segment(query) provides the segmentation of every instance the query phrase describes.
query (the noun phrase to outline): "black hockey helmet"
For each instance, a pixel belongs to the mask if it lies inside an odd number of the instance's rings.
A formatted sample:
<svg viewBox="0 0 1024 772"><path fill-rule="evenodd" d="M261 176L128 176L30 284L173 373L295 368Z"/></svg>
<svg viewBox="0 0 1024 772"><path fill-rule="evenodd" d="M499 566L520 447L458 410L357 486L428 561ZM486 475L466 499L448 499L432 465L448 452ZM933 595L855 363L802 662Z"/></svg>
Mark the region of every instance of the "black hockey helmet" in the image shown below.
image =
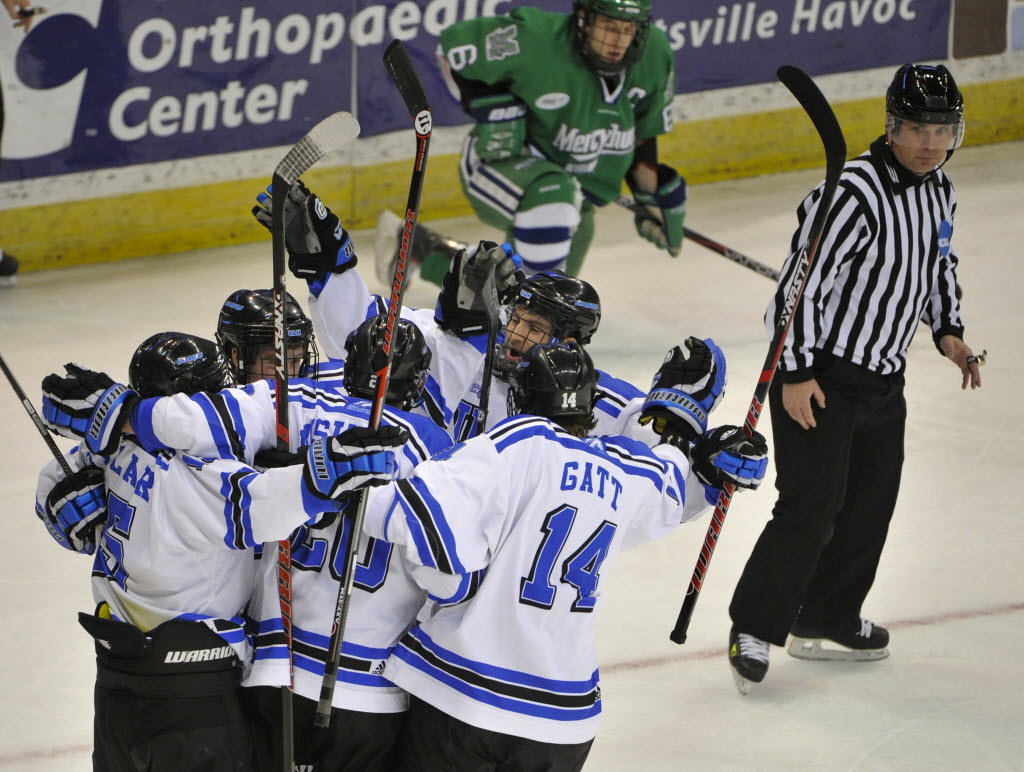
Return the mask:
<svg viewBox="0 0 1024 772"><path fill-rule="evenodd" d="M962 122L964 105L963 98L952 75L945 66L914 65L908 63L898 69L886 94L886 112L896 118L923 124L956 124Z"/></svg>
<svg viewBox="0 0 1024 772"><path fill-rule="evenodd" d="M386 404L408 411L421 404L432 355L419 328L408 320L398 319L395 324L393 342L393 356L386 399ZM346 391L351 395L372 400L376 397L377 374L384 366L383 342L386 329L387 315L378 315L367 319L348 335L345 343L346 357L344 368L344 383Z"/></svg>
<svg viewBox="0 0 1024 772"><path fill-rule="evenodd" d="M149 337L136 349L129 366L129 385L144 398L173 395L178 393L191 394L204 391L212 392L235 384L235 380L221 349L216 343L207 339L178 332L161 332Z"/></svg>
<svg viewBox="0 0 1024 772"><path fill-rule="evenodd" d="M507 404L509 415L530 414L556 419L582 419L589 427L593 425L593 410L597 397L596 385L598 377L592 359L582 346L576 343L552 343L533 345L522 357L510 374Z"/></svg>
<svg viewBox="0 0 1024 772"><path fill-rule="evenodd" d="M269 289L250 290L242 288L232 293L224 302L218 316L216 337L223 349L226 358L240 384L249 382L248 364L258 360L263 349L274 344L274 323L273 292ZM318 353L315 343L312 323L290 293L285 293L285 308L286 332L290 348L301 344L302 358L298 372L300 376L312 377L315 373L318 360ZM237 362L232 359L232 351L236 352Z"/></svg>
<svg viewBox="0 0 1024 772"><path fill-rule="evenodd" d="M571 338L584 345L590 342L598 327L601 316L600 299L597 292L589 283L556 270L548 270L533 275L520 284L515 295L509 302L510 311L517 307L527 308L549 319L553 326L553 337L562 340Z"/></svg>
<svg viewBox="0 0 1024 772"><path fill-rule="evenodd" d="M651 0L575 0L573 10L576 26L576 41L580 51L592 70L601 75L615 75L636 63L642 56L651 23ZM610 61L598 55L594 50L589 39L598 15L617 20L635 23L635 34L622 59L618 61Z"/></svg>

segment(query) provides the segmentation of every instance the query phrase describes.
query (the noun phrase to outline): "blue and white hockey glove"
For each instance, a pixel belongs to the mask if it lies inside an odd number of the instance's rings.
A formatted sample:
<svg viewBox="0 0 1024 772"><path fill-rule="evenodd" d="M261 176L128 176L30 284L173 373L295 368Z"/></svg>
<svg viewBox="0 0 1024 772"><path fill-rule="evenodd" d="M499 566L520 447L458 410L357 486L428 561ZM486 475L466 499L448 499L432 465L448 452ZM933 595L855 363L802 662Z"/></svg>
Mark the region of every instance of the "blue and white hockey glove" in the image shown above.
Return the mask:
<svg viewBox="0 0 1024 772"><path fill-rule="evenodd" d="M358 264L353 244L337 216L299 180L294 183L286 195L284 213L285 241L289 256L288 267L297 278L311 280L321 278L327 273L342 273ZM267 191L257 196L258 205L253 207L252 212L257 221L268 229L272 229L272 186L268 186Z"/></svg>
<svg viewBox="0 0 1024 772"><path fill-rule="evenodd" d="M62 436L74 439L82 438L91 452L108 456L117 449L125 423L128 419L131 406L139 400L138 393L122 384L116 383L105 373L88 370L69 362L65 365L66 377L53 373L42 379L42 420L48 428Z"/></svg>
<svg viewBox="0 0 1024 772"><path fill-rule="evenodd" d="M402 446L408 439L408 434L398 427L383 426L376 430L368 427L354 427L334 437L316 439L307 449L303 477L306 487L320 498L340 499L362 488L387 484L394 478L397 471L397 460L392 449Z"/></svg>
<svg viewBox="0 0 1024 772"><path fill-rule="evenodd" d="M727 482L739 489L757 489L765 477L768 462L766 440L756 429L750 437L746 437L742 427L721 426L712 430L694 443L690 455L691 467L705 488L705 497L712 504Z"/></svg>
<svg viewBox="0 0 1024 772"><path fill-rule="evenodd" d="M670 349L661 367L653 380L651 389L643 406L639 422L645 425L653 420L653 429L667 441L666 432L671 432L686 441L694 441L707 430L708 415L722 399L726 385L726 362L723 352L711 338L701 340L691 336L686 339L682 348L677 346Z"/></svg>
<svg viewBox="0 0 1024 772"><path fill-rule="evenodd" d="M57 482L47 497L44 510L37 509L37 514L54 540L66 549L83 554L94 555L96 543L96 528L105 522L107 515L107 492L105 487L103 470L91 464Z"/></svg>
<svg viewBox="0 0 1024 772"><path fill-rule="evenodd" d="M526 138L526 107L524 102L514 95L509 93L483 95L470 99L466 105L467 112L476 123L475 132L476 137L475 150L480 159L488 163L523 155Z"/></svg>
<svg viewBox="0 0 1024 772"><path fill-rule="evenodd" d="M637 231L639 235L675 257L680 253L683 241L687 188L685 180L673 169L663 164L659 164L656 169L658 186L654 193L633 190L635 202L646 207L656 220L637 214L634 218Z"/></svg>

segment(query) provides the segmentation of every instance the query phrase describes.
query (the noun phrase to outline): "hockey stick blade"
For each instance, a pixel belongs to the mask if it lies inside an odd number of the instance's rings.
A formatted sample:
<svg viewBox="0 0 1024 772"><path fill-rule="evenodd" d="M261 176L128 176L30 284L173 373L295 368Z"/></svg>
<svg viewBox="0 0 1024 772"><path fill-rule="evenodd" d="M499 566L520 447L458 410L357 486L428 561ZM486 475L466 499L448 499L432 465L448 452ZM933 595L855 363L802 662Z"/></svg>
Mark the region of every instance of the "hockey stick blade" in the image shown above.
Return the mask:
<svg viewBox="0 0 1024 772"><path fill-rule="evenodd" d="M697 232L684 226L683 233L684 237L722 256L773 280L778 280L779 272L775 269ZM656 216L645 207L626 195L620 195L615 199L615 203L627 209L640 217L656 222L660 222Z"/></svg>
<svg viewBox="0 0 1024 772"><path fill-rule="evenodd" d="M349 112L336 112L319 122L304 136L298 141L275 168L274 174L290 186L322 158L331 152L343 148L360 134L360 126L356 119Z"/></svg>
<svg viewBox="0 0 1024 772"><path fill-rule="evenodd" d="M836 185L846 160L847 148L843 132L831 107L813 80L803 70L791 65L782 65L777 72L777 77L795 97L810 118L824 146L826 157L826 180L835 179Z"/></svg>
<svg viewBox="0 0 1024 772"><path fill-rule="evenodd" d="M383 55L383 63L396 87L414 122L418 122L419 113L425 110L429 110L429 104L422 86L418 78L408 53L401 41L395 39L387 48Z"/></svg>
<svg viewBox="0 0 1024 772"><path fill-rule="evenodd" d="M846 145L842 130L827 100L810 77L797 68L787 65L778 69L778 77L797 99L811 120L821 140L826 155L826 175L807 241L801 248L797 266L759 378L743 426L744 431L748 437L754 432L788 332L793 313L804 290L832 202L838 187L846 156ZM686 641L688 626L734 492L734 487L727 483L719 497L674 627L669 636L674 643L681 644Z"/></svg>
<svg viewBox="0 0 1024 772"><path fill-rule="evenodd" d="M416 136L417 146L406 209L402 239L394 273L386 320L386 329L382 348L386 362L377 374L377 389L371 412L370 425L375 429L379 427L384 409L393 357L392 338L401 309L406 283L406 264L416 222L432 128L432 118L429 104L406 50L400 41L395 40L387 48L383 56L384 65L409 110ZM330 638L319 700L314 717L314 727L325 728L330 725L333 696L337 681L341 652L351 601L359 540L365 518L366 496L361 493L356 500L350 501L348 506L355 511L350 519L351 527L340 579L333 628Z"/></svg>

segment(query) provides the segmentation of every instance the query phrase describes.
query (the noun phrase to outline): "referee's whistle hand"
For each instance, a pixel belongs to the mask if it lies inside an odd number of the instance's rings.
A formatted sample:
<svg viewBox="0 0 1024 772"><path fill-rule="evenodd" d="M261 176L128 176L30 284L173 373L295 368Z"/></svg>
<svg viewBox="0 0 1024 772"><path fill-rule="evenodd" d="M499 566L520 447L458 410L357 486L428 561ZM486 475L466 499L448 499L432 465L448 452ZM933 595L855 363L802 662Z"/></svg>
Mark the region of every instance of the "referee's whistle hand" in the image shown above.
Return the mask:
<svg viewBox="0 0 1024 772"><path fill-rule="evenodd" d="M814 402L822 410L826 405L825 395L814 378L798 383L784 383L782 387L783 405L789 416L805 430L817 427L814 415Z"/></svg>

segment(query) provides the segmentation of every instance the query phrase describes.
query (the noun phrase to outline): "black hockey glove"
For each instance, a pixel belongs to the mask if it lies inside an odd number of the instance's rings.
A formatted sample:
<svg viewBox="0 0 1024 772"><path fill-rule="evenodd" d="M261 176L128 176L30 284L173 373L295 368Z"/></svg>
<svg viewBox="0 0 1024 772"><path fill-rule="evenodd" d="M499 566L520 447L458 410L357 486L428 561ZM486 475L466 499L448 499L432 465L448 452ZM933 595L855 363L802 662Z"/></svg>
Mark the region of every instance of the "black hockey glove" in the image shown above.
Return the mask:
<svg viewBox="0 0 1024 772"><path fill-rule="evenodd" d="M480 241L477 246L458 251L453 258L449 269L443 280L435 316L439 325L461 336L476 334L487 330L487 308L482 294L487 277L493 273L499 303L505 302L525 278L522 268L522 259L507 242L500 245L490 241Z"/></svg>
<svg viewBox="0 0 1024 772"><path fill-rule="evenodd" d="M88 370L69 362L65 365L66 377L53 372L42 380L42 420L49 429L62 436L74 439L82 438L90 452L108 455L118 448L124 425L128 419L131 407L140 400L138 394L122 384L116 383L105 373Z"/></svg>
<svg viewBox="0 0 1024 772"><path fill-rule="evenodd" d="M690 453L691 468L705 487L715 489L709 500L713 500L727 482L738 489L757 489L765 477L768 462L766 439L756 430L748 438L741 427L721 426L712 430L695 442Z"/></svg>
<svg viewBox="0 0 1024 772"><path fill-rule="evenodd" d="M293 452L288 450L281 450L275 447L261 450L256 453L254 460L255 465L263 470L298 465L304 463L306 455L304 449L297 452Z"/></svg>
<svg viewBox="0 0 1024 772"><path fill-rule="evenodd" d="M342 273L358 264L351 239L338 218L328 207L299 180L293 184L286 196L284 212L285 241L289 256L288 265L291 272L298 278L312 280L322 278L327 272ZM272 230L272 186L268 186L267 191L257 196L258 205L253 207L252 212L257 221L268 229Z"/></svg>
<svg viewBox="0 0 1024 772"><path fill-rule="evenodd" d="M57 482L46 498L44 511L37 510L37 514L54 540L66 549L83 554L94 555L96 543L95 529L106 521L107 513L107 492L105 487L103 470L97 466L89 465Z"/></svg>
<svg viewBox="0 0 1024 772"><path fill-rule="evenodd" d="M394 426L383 426L375 430L368 427L354 427L334 437L316 439L307 449L303 478L307 488L316 496L338 500L362 488L387 484L394 478L397 471L397 462L393 449L401 446L407 442L408 436L404 430Z"/></svg>
<svg viewBox="0 0 1024 772"><path fill-rule="evenodd" d="M688 441L693 441L706 431L708 415L718 404L723 397L726 384L726 361L722 351L712 339L701 340L691 336L684 341L684 346L670 349L661 367L653 380L651 389L643 406L639 422L645 425L652 421L655 432L664 437L668 430Z"/></svg>

